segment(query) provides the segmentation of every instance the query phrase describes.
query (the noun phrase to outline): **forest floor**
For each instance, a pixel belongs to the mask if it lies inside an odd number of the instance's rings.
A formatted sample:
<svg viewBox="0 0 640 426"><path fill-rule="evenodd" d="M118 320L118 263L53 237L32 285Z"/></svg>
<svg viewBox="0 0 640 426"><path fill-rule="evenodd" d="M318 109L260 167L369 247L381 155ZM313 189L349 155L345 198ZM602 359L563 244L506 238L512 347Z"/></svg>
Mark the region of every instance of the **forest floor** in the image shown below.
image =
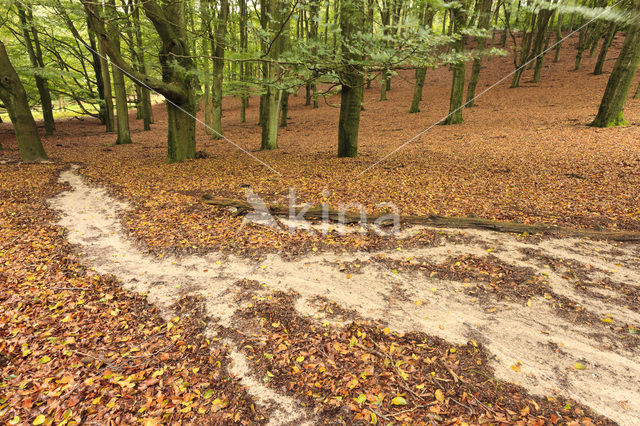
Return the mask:
<svg viewBox="0 0 640 426"><path fill-rule="evenodd" d="M207 421L283 424L377 422L553 422L633 423L640 421L640 395L637 390L640 314L638 244L449 229L407 228L392 238L369 232L289 232L244 222L229 211L202 204L202 194L244 199L247 186L270 203L285 204L291 187L300 203L363 203L373 213L377 203L392 202L402 214L464 216L599 229L640 230L640 127L590 129L608 74L592 76L593 59L585 58L582 71L572 72L574 42L568 42L559 63L547 63L541 84L529 85L527 73L519 90L499 85L478 100L476 108L466 109L464 125L436 127L368 171L379 159L443 117L448 109L449 69L428 72L420 114L407 114L412 92L410 72L394 78L387 102L378 102L378 84L366 91L358 159L336 159L338 97L329 98L315 110L305 106L302 94L290 97L290 124L280 132L278 151L260 152L255 98L244 124L239 122L239 101L225 98L223 124L226 137L271 167L267 168L225 140L212 140L198 128L198 147L211 157L178 164L165 164L166 114L158 104L151 133L132 120L134 144L118 147L93 119L59 121L56 136L43 138L53 163L25 166L11 161L18 156L9 125L0 125L3 146L0 272L4 287L0 297L0 419L19 422L77 421L98 422L108 416L116 422ZM512 70L509 58L491 58L483 71L479 91ZM630 99L626 116L630 122L640 122L640 101ZM616 40L606 70L610 71L622 40Z"/></svg>

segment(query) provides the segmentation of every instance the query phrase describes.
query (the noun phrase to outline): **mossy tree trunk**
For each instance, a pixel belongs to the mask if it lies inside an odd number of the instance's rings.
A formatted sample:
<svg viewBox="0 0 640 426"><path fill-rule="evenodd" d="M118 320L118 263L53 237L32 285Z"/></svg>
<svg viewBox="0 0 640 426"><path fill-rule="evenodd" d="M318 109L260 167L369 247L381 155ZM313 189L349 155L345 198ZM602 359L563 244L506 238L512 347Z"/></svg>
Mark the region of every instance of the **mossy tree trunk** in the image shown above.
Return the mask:
<svg viewBox="0 0 640 426"><path fill-rule="evenodd" d="M356 157L358 150L358 135L364 88L364 68L356 63L362 59L349 48L349 44L354 42L356 32L363 28L365 16L364 2L357 0L341 0L340 24L343 40L342 51L346 61L351 63L344 64L340 72L341 90L341 101L338 134L338 157Z"/></svg>
<svg viewBox="0 0 640 426"><path fill-rule="evenodd" d="M640 13L640 0L633 0L632 16L632 20L626 31L626 38L609 80L597 115L592 125L596 127L607 127L625 124L624 115L624 109L635 75L640 64L640 20L637 18Z"/></svg>
<svg viewBox="0 0 640 426"><path fill-rule="evenodd" d="M0 99L6 108L8 112L16 134L17 142L22 161L27 162L34 162L46 160L47 156L41 142L37 127L29 106L26 92L9 58L4 44L0 40Z"/></svg>

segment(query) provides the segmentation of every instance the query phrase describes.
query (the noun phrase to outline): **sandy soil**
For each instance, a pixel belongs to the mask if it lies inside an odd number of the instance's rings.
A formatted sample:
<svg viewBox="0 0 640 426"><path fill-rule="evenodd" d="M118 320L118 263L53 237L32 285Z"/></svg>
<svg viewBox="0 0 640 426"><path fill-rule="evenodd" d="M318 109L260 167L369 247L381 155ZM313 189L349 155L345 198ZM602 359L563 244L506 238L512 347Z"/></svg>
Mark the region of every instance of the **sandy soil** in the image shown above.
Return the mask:
<svg viewBox="0 0 640 426"><path fill-rule="evenodd" d="M637 386L640 369L637 346L629 345L621 337L621 327L640 324L640 314L635 306L629 306L618 289L624 286L636 289L640 280L637 246L612 244L573 239L519 240L512 236L488 232L466 231L464 239L457 238L434 247L351 254L314 254L287 260L274 253L258 262L225 253L177 258L152 256L142 251L130 240L119 219L128 206L110 196L105 188L88 185L75 168L62 173L60 179L72 187L51 201L51 205L60 215L59 224L68 229L68 238L82 254L85 263L101 273L116 275L126 288L145 294L170 316L170 305L184 295L204 295L208 317L217 319L208 324L212 334L218 324L234 326L232 317L238 308L234 301L234 284L244 279L256 280L272 290L295 290L301 294L296 307L300 314L325 321L312 302L314 296L323 296L364 317L386 321L391 328L400 331L416 330L441 337L453 343L465 343L471 339L482 342L494 356L493 364L498 378L518 383L537 394L559 394L574 398L622 424L640 423L640 392ZM525 300L491 297L479 298L467 289L483 284L472 280L458 281L425 274L411 267L425 260L436 263L464 254L484 258L490 255L509 265L523 268L548 278L548 292L542 297L534 295ZM290 398L258 385L239 350L233 348L236 365L233 369L253 391L258 402L272 409L273 424L313 418ZM591 273L584 279L597 285L605 279L611 284L599 293L582 293L562 268L549 268L546 257L582 266ZM583 314L589 314L595 321L572 320L559 306L568 301L581 305ZM340 266L348 261L361 265L357 274L345 274ZM582 370L572 368L577 361L587 366ZM389 269L394 262L402 262L403 268Z"/></svg>

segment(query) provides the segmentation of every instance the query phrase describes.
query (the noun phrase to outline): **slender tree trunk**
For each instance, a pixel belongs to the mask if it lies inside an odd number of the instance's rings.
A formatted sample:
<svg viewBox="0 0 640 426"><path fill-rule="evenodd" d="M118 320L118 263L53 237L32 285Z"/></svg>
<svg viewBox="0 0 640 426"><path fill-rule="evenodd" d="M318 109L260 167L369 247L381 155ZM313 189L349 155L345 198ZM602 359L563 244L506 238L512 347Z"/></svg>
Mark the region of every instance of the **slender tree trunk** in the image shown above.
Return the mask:
<svg viewBox="0 0 640 426"><path fill-rule="evenodd" d="M286 127L287 125L288 115L289 93L285 91L282 91L281 98L281 108L280 123L280 127Z"/></svg>
<svg viewBox="0 0 640 426"><path fill-rule="evenodd" d="M640 83L639 83L636 90L634 97L634 99L640 99Z"/></svg>
<svg viewBox="0 0 640 426"><path fill-rule="evenodd" d="M445 125L459 124L463 122L463 116L462 107L463 103L466 73L466 64L464 60L458 60L457 63L452 64L451 68L453 72L450 99L449 115L444 122ZM463 4L461 7L457 7L451 10L453 17L452 22L455 32L460 38L455 42L454 47L455 52L461 54L464 52L467 37L463 33L467 19L466 9L467 5Z"/></svg>
<svg viewBox="0 0 640 426"><path fill-rule="evenodd" d="M364 87L364 71L361 65L354 64L346 64L340 75L341 87L341 101L338 134L338 157L356 157L358 150L358 138L360 117L362 106ZM346 61L357 61L361 58L349 49L349 44L353 42L354 33L364 26L365 12L363 2L356 0L342 0L340 14L340 26L344 39L341 48Z"/></svg>
<svg viewBox="0 0 640 426"><path fill-rule="evenodd" d="M136 56L138 63L138 68L141 73L146 74L147 70L145 59L139 15L139 0L135 0L135 4L131 4L132 10L132 15L135 34L135 44ZM154 123L150 91L147 87L138 85L140 97L139 102L141 108L144 130L150 130L150 125Z"/></svg>
<svg viewBox="0 0 640 426"><path fill-rule="evenodd" d="M16 2L20 20L22 25L25 44L30 60L32 67L37 70L42 70L44 67L44 63L37 33L33 24L33 15L30 6L25 10L20 2ZM47 135L53 135L55 128L52 103L47 79L42 77L36 71L35 78L36 86L39 93L41 102L45 131Z"/></svg>
<svg viewBox="0 0 640 426"><path fill-rule="evenodd" d="M101 40L98 40L99 53L100 59L100 66L104 90L105 116L105 128L106 132L113 132L115 127L114 118L114 113L113 98L111 84L111 79L108 62L104 59L106 54Z"/></svg>
<svg viewBox="0 0 640 426"><path fill-rule="evenodd" d="M560 61L560 55L562 44L561 40L562 40L563 35L562 30L564 18L564 14L560 14L558 18L558 20L556 30L556 41L555 52L554 63L556 63Z"/></svg>
<svg viewBox="0 0 640 426"><path fill-rule="evenodd" d="M608 82L598 113L592 125L596 127L607 127L625 124L624 115L624 109L631 86L640 62L640 20L633 19L627 29L625 41ZM633 0L632 17L636 18L640 13L640 0Z"/></svg>
<svg viewBox="0 0 640 426"><path fill-rule="evenodd" d="M10 61L4 44L0 40L0 99L7 109L16 134L17 142L22 161L27 162L34 162L46 160L47 156L42 145L40 137L28 103L27 95L21 82L13 66Z"/></svg>
<svg viewBox="0 0 640 426"><path fill-rule="evenodd" d="M201 1L200 6L201 20L208 36L203 37L202 43L203 67L203 84L204 88L203 95L204 120L205 124L205 133L209 135L213 135L213 123L212 119L213 113L213 109L211 97L211 76L210 57L212 57L214 53L212 42L211 15L209 7L210 3L209 1Z"/></svg>
<svg viewBox="0 0 640 426"><path fill-rule="evenodd" d="M475 93L479 78L479 74L481 70L482 58L481 56L477 56L473 61L472 70L467 90L467 100L466 107L471 107L475 106ZM483 0L479 6L478 19L478 28L485 30L489 28L491 16L492 16L491 11L493 0ZM479 52L481 53L486 47L487 41L486 37L481 37L477 39Z"/></svg>
<svg viewBox="0 0 640 426"><path fill-rule="evenodd" d="M422 99L422 94L427 68L417 68L415 71L415 75L416 81L414 87L414 91L411 105L409 113L415 113L420 112L420 102Z"/></svg>
<svg viewBox="0 0 640 426"><path fill-rule="evenodd" d="M533 83L537 83L540 81L542 68L544 59L544 45L549 25L552 20L554 11L547 9L542 9L538 15L538 21L535 40L533 46L532 56L536 58L535 62L535 66L533 79Z"/></svg>
<svg viewBox="0 0 640 426"><path fill-rule="evenodd" d="M617 22L611 22L608 29L607 34L603 41L598 57L594 71L594 75L598 75L602 74L604 65L608 51L617 32Z"/></svg>
<svg viewBox="0 0 640 426"><path fill-rule="evenodd" d="M264 80L266 84L266 93L262 96L261 103L261 117L262 135L261 150L272 150L278 148L277 140L278 132L278 120L281 102L282 94L281 90L274 86L278 79L277 75L278 71L275 64L271 62L264 62L263 69ZM265 19L263 29L267 30L272 38L270 46L264 46L263 49L269 59L277 59L281 45L279 38L276 32L280 30L282 15L282 3L278 0L262 0L261 4L265 14L270 19Z"/></svg>
<svg viewBox="0 0 640 426"><path fill-rule="evenodd" d="M117 125L117 135L116 144L128 144L132 143L130 135L128 110L126 89L123 72L116 66L112 66L113 85L115 97ZM112 40L115 50L120 54L120 33L115 23L112 23L108 31L110 31L110 39ZM106 6L107 14L112 17L116 17L115 0L109 0Z"/></svg>
<svg viewBox="0 0 640 426"><path fill-rule="evenodd" d="M528 25L523 34L521 42L521 49L518 62L514 59L516 70L510 87L515 88L519 87L522 75L525 65L529 59L532 45L534 28L536 20L536 14L532 13L527 17Z"/></svg>
<svg viewBox="0 0 640 426"><path fill-rule="evenodd" d="M247 24L248 20L247 5L247 0L239 0L239 6L240 10L239 12L240 48L243 53L246 53L248 46L248 29ZM246 111L248 104L249 97L246 86L249 78L249 64L241 61L240 66L242 88L241 91L241 105L240 120L242 123L246 122Z"/></svg>
<svg viewBox="0 0 640 426"><path fill-rule="evenodd" d="M215 52L213 62L212 97L212 125L214 132L213 138L218 138L222 137L222 98L224 62L226 38L228 14L229 14L229 4L228 0L220 0L220 10L217 18L217 22L215 34Z"/></svg>

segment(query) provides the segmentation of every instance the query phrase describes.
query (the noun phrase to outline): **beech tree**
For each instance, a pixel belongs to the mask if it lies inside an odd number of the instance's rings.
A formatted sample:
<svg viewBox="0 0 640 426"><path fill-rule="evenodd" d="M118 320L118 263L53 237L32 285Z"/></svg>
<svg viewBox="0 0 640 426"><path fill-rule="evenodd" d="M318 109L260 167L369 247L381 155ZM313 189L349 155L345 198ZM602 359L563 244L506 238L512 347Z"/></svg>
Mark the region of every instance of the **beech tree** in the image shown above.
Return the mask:
<svg viewBox="0 0 640 426"><path fill-rule="evenodd" d="M41 142L37 127L30 108L26 92L22 83L10 60L4 43L0 39L0 99L7 110L16 135L18 146L22 161L27 162L34 162L46 160L47 156Z"/></svg>
<svg viewBox="0 0 640 426"><path fill-rule="evenodd" d="M600 127L608 127L626 124L624 117L624 109L635 75L640 64L640 19L638 19L640 14L640 0L633 0L630 23L627 27L625 41L610 77L596 117L591 126Z"/></svg>
<svg viewBox="0 0 640 426"><path fill-rule="evenodd" d="M162 79L143 73L123 59L112 36L105 29L105 18L95 6L93 2L82 0L93 29L103 44L106 53L113 63L137 83L156 91L165 97L168 115L167 158L168 162L178 162L195 157L196 148L195 135L195 115L198 109L198 101L196 90L200 84L195 72L196 68L191 52L185 18L185 6L182 0L146 0L142 2L144 13L153 25L161 41L161 46L158 57L162 73Z"/></svg>
<svg viewBox="0 0 640 426"><path fill-rule="evenodd" d="M363 1L355 0L341 0L340 25L343 40L341 48L345 62L339 74L341 86L341 96L340 113L338 129L338 157L356 157L358 149L358 139L360 116L362 104L364 85L364 71L362 66L356 63L362 59L359 53L354 51L351 44L356 41L355 34L358 28L363 28L365 14ZM387 84L384 80L381 84Z"/></svg>

